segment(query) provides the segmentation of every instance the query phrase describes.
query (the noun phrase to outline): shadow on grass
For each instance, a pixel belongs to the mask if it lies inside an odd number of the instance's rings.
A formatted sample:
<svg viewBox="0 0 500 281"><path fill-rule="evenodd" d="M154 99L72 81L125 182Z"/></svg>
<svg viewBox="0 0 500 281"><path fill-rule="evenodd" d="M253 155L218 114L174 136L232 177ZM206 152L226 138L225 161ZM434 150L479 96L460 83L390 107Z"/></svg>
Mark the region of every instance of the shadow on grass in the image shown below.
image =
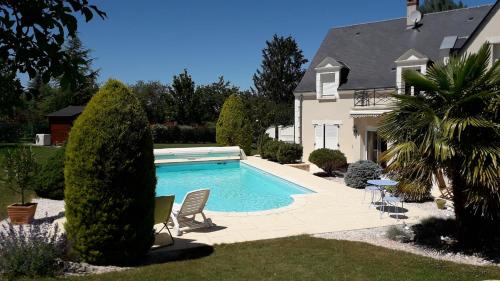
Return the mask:
<svg viewBox="0 0 500 281"><path fill-rule="evenodd" d="M149 265L168 262L188 260L203 258L209 256L214 252L214 248L211 246L206 244L195 242L195 240L179 237L175 237L175 243L170 246L161 246L152 249L142 261L134 266L140 266ZM166 233L161 233L157 235L155 244L171 244L171 237Z"/></svg>
<svg viewBox="0 0 500 281"><path fill-rule="evenodd" d="M432 217L422 220L420 224L413 225L411 228L414 234L413 242L417 245L426 248L438 251L442 251L470 255L475 254L492 261L496 262L500 262L500 240L493 244L484 245L473 249L468 249L461 247L457 240L457 229L456 220L451 218L440 218Z"/></svg>
<svg viewBox="0 0 500 281"><path fill-rule="evenodd" d="M166 232L164 231L155 235L155 241L151 251L148 254L143 261L139 262L136 266L140 266L161 263L176 261L188 260L202 258L211 255L214 251L212 246L202 243L197 242L192 239L188 239L178 236L173 238ZM215 225L210 227L194 229L188 232L207 233L214 232L222 230L226 228L225 226Z"/></svg>

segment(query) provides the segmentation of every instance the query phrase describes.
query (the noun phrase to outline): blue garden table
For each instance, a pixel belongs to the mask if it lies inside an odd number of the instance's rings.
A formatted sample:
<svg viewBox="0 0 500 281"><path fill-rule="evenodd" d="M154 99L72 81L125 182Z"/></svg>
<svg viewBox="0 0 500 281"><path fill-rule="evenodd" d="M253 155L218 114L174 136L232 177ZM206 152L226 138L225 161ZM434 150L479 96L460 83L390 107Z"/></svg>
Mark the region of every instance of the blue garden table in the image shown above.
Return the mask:
<svg viewBox="0 0 500 281"><path fill-rule="evenodd" d="M368 180L367 183L371 185L377 186L379 188L381 195L382 206L381 213L381 218L385 208L385 207L384 203L388 203L393 201L396 202L403 202L397 197L389 195L386 199L385 191L385 187L392 186L396 186L399 182L387 179L381 179L379 180ZM398 215L398 220L399 218L399 213Z"/></svg>
<svg viewBox="0 0 500 281"><path fill-rule="evenodd" d="M391 180L386 179L383 179L379 180L368 180L367 183L373 185L380 186L378 187L391 186L395 186L399 183L398 182Z"/></svg>

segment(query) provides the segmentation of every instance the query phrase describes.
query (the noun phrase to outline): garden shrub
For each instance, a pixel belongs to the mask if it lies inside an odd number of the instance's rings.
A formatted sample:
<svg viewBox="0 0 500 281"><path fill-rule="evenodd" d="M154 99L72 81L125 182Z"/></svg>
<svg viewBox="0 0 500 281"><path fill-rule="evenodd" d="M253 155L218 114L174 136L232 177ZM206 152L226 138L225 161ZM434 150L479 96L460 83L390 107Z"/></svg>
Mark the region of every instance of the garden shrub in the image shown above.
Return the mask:
<svg viewBox="0 0 500 281"><path fill-rule="evenodd" d="M267 160L276 162L278 161L277 156L280 145L280 141L273 139L269 139L263 144L262 148L262 152L261 156L263 159L267 159Z"/></svg>
<svg viewBox="0 0 500 281"><path fill-rule="evenodd" d="M410 232L405 230L398 226L393 225L388 228L385 234L385 238L395 241L406 243L410 242L413 238L411 233Z"/></svg>
<svg viewBox="0 0 500 281"><path fill-rule="evenodd" d="M2 123L4 122L0 123L0 142L17 142L21 136L21 127L19 124L13 123Z"/></svg>
<svg viewBox="0 0 500 281"><path fill-rule="evenodd" d="M42 164L36 178L36 185L34 190L39 197L52 199L57 200L62 200L64 197L64 165L65 149L64 147L57 150L46 162Z"/></svg>
<svg viewBox="0 0 500 281"><path fill-rule="evenodd" d="M445 236L452 237L456 237L456 227L457 227L455 219L447 218L428 217L424 219L418 224L412 226L411 228L415 234L414 242L421 245L430 246L439 246L442 242L441 237Z"/></svg>
<svg viewBox="0 0 500 281"><path fill-rule="evenodd" d="M115 80L109 80L92 98L83 112L75 122L70 134L66 148L65 175L66 231L74 252L84 261L95 264L125 264L134 262L145 254L150 248L154 239L153 232L155 188L156 183L152 137L146 115L138 100L124 84Z"/></svg>
<svg viewBox="0 0 500 281"><path fill-rule="evenodd" d="M325 148L321 148L313 151L309 156L309 161L325 171L329 176L333 175L334 171L346 165L347 164L347 160L344 154L339 150L333 150Z"/></svg>
<svg viewBox="0 0 500 281"><path fill-rule="evenodd" d="M13 279L21 277L37 278L38 277L52 277L62 273L63 268L61 260L65 258L67 253L67 248L66 237L59 232L57 223L53 226L49 223L35 224L24 227L14 227L12 224L4 225L2 230L0 230L0 272L7 279Z"/></svg>
<svg viewBox="0 0 500 281"><path fill-rule="evenodd" d="M377 164L369 160L361 160L354 163L350 164L345 175L344 180L347 186L355 188L365 188L367 185L367 181L374 179L379 179L382 172L382 168Z"/></svg>
<svg viewBox="0 0 500 281"><path fill-rule="evenodd" d="M151 125L152 136L155 143L211 143L215 142L215 127L207 127L203 126L199 127L183 126L167 126L159 124Z"/></svg>
<svg viewBox="0 0 500 281"><path fill-rule="evenodd" d="M301 160L303 151L303 148L301 144L288 143L280 141L276 157L279 163L284 164L292 164L297 162Z"/></svg>
<svg viewBox="0 0 500 281"><path fill-rule="evenodd" d="M241 98L238 95L234 94L226 99L220 113L216 126L216 140L218 145L225 146L238 146L243 149L246 154L250 156L253 137L253 129L244 104Z"/></svg>

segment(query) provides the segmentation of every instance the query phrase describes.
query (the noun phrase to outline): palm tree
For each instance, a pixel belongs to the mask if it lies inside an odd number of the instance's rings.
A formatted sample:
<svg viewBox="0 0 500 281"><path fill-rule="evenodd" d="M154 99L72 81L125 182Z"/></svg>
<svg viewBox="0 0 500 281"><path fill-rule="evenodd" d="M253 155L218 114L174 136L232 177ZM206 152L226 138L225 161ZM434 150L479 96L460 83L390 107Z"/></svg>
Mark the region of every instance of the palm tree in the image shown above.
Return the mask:
<svg viewBox="0 0 500 281"><path fill-rule="evenodd" d="M444 173L451 181L457 226L457 237L462 246L473 246L485 240L495 239L495 233L500 233L500 171L499 167L500 145L499 109L500 101L500 60L489 67L490 57L490 47L486 43L477 54L471 54L460 57L452 57L447 64L436 64L430 67L425 75L410 70L402 74L405 82L424 92L417 96L393 95L396 100L394 110L386 115L381 125L380 134L392 144L384 156L389 163L388 169L407 178L404 183L429 189L435 176Z"/></svg>

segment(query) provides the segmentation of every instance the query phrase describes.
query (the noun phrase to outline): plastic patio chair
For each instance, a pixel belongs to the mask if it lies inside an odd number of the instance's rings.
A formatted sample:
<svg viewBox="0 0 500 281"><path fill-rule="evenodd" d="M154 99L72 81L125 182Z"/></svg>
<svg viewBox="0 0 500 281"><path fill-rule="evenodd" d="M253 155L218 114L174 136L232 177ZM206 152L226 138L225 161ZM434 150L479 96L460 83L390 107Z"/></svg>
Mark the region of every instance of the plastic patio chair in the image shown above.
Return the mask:
<svg viewBox="0 0 500 281"><path fill-rule="evenodd" d="M204 209L209 197L210 191L209 189L201 189L189 192L185 197L181 205L175 204L173 210L170 217L171 217L170 223L174 224L174 230L177 236L180 236L186 230L192 230L200 228L209 227L213 225L211 220L204 215ZM202 215L203 221L199 222L195 220L195 216L198 214Z"/></svg>
<svg viewBox="0 0 500 281"><path fill-rule="evenodd" d="M155 200L154 225L162 223L163 224L162 228L155 234L159 233L166 228L171 238L171 243L164 246L169 246L174 244L174 239L168 227L168 223L170 219L174 203L175 197L174 195L164 196L156 197Z"/></svg>

